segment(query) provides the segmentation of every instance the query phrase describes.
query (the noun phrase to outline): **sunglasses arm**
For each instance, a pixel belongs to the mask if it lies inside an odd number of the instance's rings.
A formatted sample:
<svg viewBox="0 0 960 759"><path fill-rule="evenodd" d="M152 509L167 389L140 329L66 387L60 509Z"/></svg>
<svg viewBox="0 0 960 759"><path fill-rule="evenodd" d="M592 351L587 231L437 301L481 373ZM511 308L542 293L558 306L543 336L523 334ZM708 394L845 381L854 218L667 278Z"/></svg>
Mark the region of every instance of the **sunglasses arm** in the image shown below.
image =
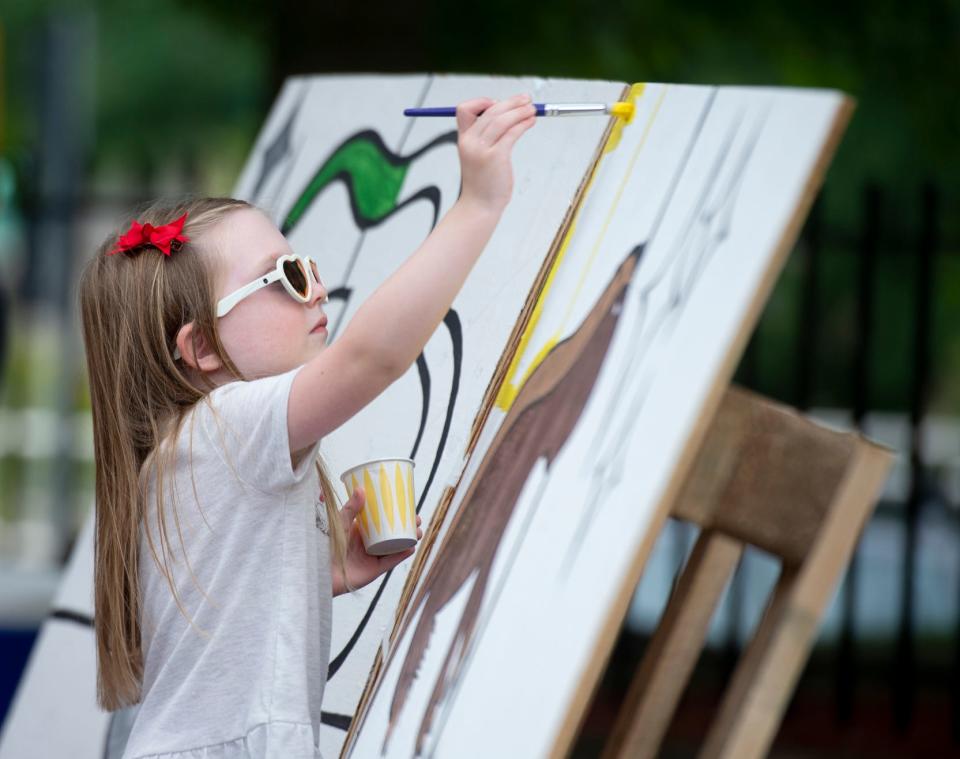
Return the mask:
<svg viewBox="0 0 960 759"><path fill-rule="evenodd" d="M221 317L225 315L241 300L259 289L266 286L271 283L278 280L281 276L280 272L276 270L240 288L219 301L217 307L217 317Z"/></svg>

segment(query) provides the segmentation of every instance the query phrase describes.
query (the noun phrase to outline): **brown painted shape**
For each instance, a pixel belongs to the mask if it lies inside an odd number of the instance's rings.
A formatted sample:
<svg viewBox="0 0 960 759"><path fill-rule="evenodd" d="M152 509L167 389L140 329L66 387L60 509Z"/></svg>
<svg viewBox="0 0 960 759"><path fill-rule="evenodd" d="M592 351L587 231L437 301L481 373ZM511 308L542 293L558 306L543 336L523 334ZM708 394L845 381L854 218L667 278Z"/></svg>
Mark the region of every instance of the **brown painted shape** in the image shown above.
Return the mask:
<svg viewBox="0 0 960 759"><path fill-rule="evenodd" d="M522 488L536 462L544 456L549 467L567 441L591 395L621 313L626 291L641 255L638 247L625 258L598 300L576 332L553 349L524 384L487 451L451 523L435 559L408 608L403 626L396 636L401 640L410 621L422 606L423 610L402 664L391 707L382 753L386 752L392 730L398 720L434 629L435 616L475 572L479 572L438 677L416 737L416 753L421 753L435 713L450 684L455 681L474 632L492 564Z"/></svg>

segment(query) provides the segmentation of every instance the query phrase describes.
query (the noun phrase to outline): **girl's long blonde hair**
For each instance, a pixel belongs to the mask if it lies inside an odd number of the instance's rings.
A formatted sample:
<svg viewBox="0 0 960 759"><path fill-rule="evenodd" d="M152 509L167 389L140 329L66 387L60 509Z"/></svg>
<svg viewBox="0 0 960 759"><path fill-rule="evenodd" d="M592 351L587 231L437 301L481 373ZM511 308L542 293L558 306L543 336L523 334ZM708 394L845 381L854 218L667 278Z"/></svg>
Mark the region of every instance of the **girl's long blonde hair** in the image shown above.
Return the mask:
<svg viewBox="0 0 960 759"><path fill-rule="evenodd" d="M204 374L205 388L196 388L173 357L179 327L190 321L236 380L246 380L228 355L217 333L215 269L222 263L214 250L204 246L204 234L236 210L256 207L246 201L229 198L188 197L177 201L156 201L134 215L140 222L160 226L188 213L183 232L191 239L169 257L151 247L109 255L121 232L110 234L82 270L77 291L91 398L95 459L95 630L97 646L97 703L109 712L140 701L143 671L140 625L139 530L146 511L146 484L154 473L157 486L156 508L161 516L164 473L174 470L176 445L159 445L177 439L186 415L199 400L209 404L208 394L215 386ZM318 458L316 464L328 518L333 556L345 580L346 537L339 511L339 502L323 461ZM155 563L165 575L183 613L166 558L170 543L163 525L160 536L164 557L162 567L148 529L147 535Z"/></svg>

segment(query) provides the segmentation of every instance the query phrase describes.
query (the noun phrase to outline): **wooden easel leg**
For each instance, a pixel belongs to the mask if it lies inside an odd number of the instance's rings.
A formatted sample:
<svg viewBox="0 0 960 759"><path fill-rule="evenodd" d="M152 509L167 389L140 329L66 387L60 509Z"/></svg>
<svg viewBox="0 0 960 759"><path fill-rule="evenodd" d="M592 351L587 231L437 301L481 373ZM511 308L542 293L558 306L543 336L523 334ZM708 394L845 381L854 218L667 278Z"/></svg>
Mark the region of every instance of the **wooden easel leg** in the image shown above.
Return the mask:
<svg viewBox="0 0 960 759"><path fill-rule="evenodd" d="M877 498L893 458L892 452L854 433L840 432L818 425L795 410L747 391L730 387L712 421L684 485L671 506L671 515L701 526L701 535L638 669L603 755L605 759L655 756L702 648L718 600L747 543L780 558L783 568L762 621L740 661L701 752L701 757L758 757L765 754L773 740L798 677L806 661L825 608Z"/></svg>
<svg viewBox="0 0 960 759"><path fill-rule="evenodd" d="M702 649L716 605L742 554L743 544L716 531L706 530L701 532L632 682L611 736L604 749L603 759L654 757Z"/></svg>
<svg viewBox="0 0 960 759"><path fill-rule="evenodd" d="M783 569L766 613L739 664L700 754L704 758L720 757L741 759L764 756L772 743L793 689L806 661L823 613L877 498L891 460L889 452L860 439L855 457L838 489L822 528L809 554L800 567Z"/></svg>

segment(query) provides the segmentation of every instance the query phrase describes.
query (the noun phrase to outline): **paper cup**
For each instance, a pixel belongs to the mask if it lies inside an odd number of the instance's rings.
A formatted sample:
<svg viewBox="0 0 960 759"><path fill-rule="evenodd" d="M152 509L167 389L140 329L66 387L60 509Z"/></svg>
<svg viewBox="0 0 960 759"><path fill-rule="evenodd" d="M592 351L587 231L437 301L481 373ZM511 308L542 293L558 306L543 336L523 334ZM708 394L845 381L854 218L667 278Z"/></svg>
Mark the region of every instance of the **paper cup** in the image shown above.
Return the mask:
<svg viewBox="0 0 960 759"><path fill-rule="evenodd" d="M349 499L358 486L362 486L365 494L365 505L356 518L366 550L370 555L383 555L400 552L417 544L416 505L413 481L414 462L407 458L380 458L367 461L345 471L340 477L346 488Z"/></svg>

